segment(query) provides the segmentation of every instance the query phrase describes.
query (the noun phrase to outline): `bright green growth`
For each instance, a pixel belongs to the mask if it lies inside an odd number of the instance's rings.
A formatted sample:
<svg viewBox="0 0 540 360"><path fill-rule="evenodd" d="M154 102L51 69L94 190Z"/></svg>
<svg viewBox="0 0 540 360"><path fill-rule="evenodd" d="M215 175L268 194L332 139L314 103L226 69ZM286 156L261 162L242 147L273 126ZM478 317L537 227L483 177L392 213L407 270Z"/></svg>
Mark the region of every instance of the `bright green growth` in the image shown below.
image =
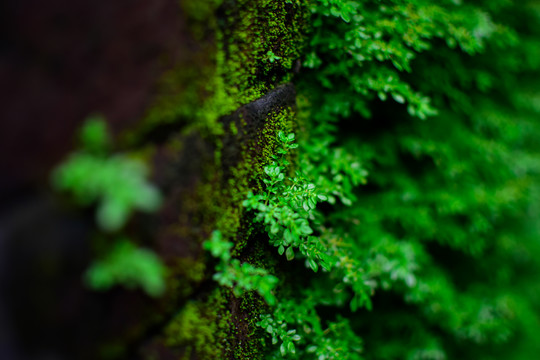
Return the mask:
<svg viewBox="0 0 540 360"><path fill-rule="evenodd" d="M404 73L411 73L413 63L420 53L430 50L437 41L443 41L452 49L458 48L471 56L483 51L487 42L510 43L515 41L515 35L504 26L495 23L484 10L472 5L462 5L460 1L427 1L421 0L403 1L395 0L384 2L345 0L316 0L309 3L312 14L313 35L304 65L314 70L309 76L311 89L319 84L328 90L318 104L322 105L317 117L327 120L337 116L349 116L353 111L366 117L370 115L369 102L376 97L383 101L390 99L405 105L409 115L423 119L438 113L430 98L409 83L408 78Z"/></svg>
<svg viewBox="0 0 540 360"><path fill-rule="evenodd" d="M165 274L166 270L158 256L149 250L138 248L132 243L125 239L118 241L110 251L104 258L93 263L86 273L86 281L89 286L96 290L106 290L118 284L120 284L130 289L141 287L149 296L158 296L163 294L165 290Z"/></svg>
<svg viewBox="0 0 540 360"><path fill-rule="evenodd" d="M353 147L350 149L336 146L335 136L329 131L325 131L322 126L314 130L312 136L301 142L301 150L299 156L299 166L305 174L309 174L310 178L316 186L319 193L324 194L330 204L335 205L338 198L343 205L350 206L357 199L354 190L358 185L365 184L368 173L364 168L360 159L358 148Z"/></svg>
<svg viewBox="0 0 540 360"><path fill-rule="evenodd" d="M240 260L231 258L231 251L233 244L223 239L220 231L217 230L213 232L210 240L204 242L203 247L211 253L214 257L219 259L219 263L216 267L217 272L212 276L219 284L233 289L233 293L238 297L242 296L245 291L250 291L255 290L264 298L269 305L275 305L276 299L272 291L279 280L274 276L269 274L267 270L255 267L247 262L240 263Z"/></svg>
<svg viewBox="0 0 540 360"><path fill-rule="evenodd" d="M282 320L275 320L271 315L267 314L265 315L261 315L261 320L256 324L260 327L266 330L266 332L270 334L272 338L272 344L276 344L281 340L280 349L280 354L285 357L288 354L295 354L296 352L294 342L300 340L301 336L297 334L295 329L288 330L287 323Z"/></svg>
<svg viewBox="0 0 540 360"><path fill-rule="evenodd" d="M349 205L354 196L352 192L353 186L365 181L366 172L355 157L347 153L342 149L328 146L324 149L308 144L303 146L307 156L301 162L302 168L308 170L310 177L314 176L317 186L309 180L307 175L299 170L294 178L285 175L290 164L287 158L289 152L297 147L294 134L286 135L282 132L278 132L277 140L278 146L272 163L264 168L266 178L262 180L266 186L265 192L255 195L250 192L243 204L246 208L256 211L254 221L264 224L271 243L277 247L280 255L285 254L288 260L295 258L295 249L299 249L300 257L305 259L307 266L317 273L320 265L334 282L331 286L342 289L350 287L353 293L350 299L350 307L354 311L363 306L371 308L370 297L378 283L377 278L391 276L395 280L401 280L404 275L400 275L409 264L397 263L380 268L381 257L374 253L375 259L362 253L364 249L349 245L352 239L345 239L328 230L321 221L323 217L316 209L317 203L331 198L335 204L335 197L339 197L343 203ZM324 190L318 191L319 183ZM409 271L403 273L411 276ZM366 268L373 271L366 272Z"/></svg>
<svg viewBox="0 0 540 360"><path fill-rule="evenodd" d="M285 358L290 359L356 360L362 360L362 340L353 331L348 320L338 316L336 321L324 322L314 309L319 303L317 298L307 297L301 303L290 299L282 299L271 314L261 315L261 320L256 324L262 328L270 335L272 344L276 346L276 350L268 355L268 359L276 360Z"/></svg>
<svg viewBox="0 0 540 360"><path fill-rule="evenodd" d="M133 211L138 210L149 212L157 211L161 203L161 197L157 188L148 182L148 170L145 164L124 154L106 155L110 141L105 124L103 120L92 119L86 123L81 132L82 149L74 153L61 165L56 169L53 175L53 184L57 189L71 192L78 203L82 205L89 205L98 201L97 222L101 229L105 231L117 231L124 225Z"/></svg>
<svg viewBox="0 0 540 360"><path fill-rule="evenodd" d="M199 359L219 359L222 355L222 350L219 343L216 343L216 338L223 335L220 331L220 324L216 313L221 307L219 303L212 303L210 308L210 306L195 302L188 302L166 327L165 332L165 342L167 346L174 347L184 347L184 356L178 359L190 359L195 352Z"/></svg>
<svg viewBox="0 0 540 360"><path fill-rule="evenodd" d="M286 157L290 149L295 149L298 145L293 142L295 137L293 133L286 135L280 131L278 135L278 146L277 155L273 155L274 161L269 165L264 167L267 178L263 180L266 185L266 192L256 195L249 191L248 197L243 204L246 208L257 212L254 220L264 224L270 238L270 242L277 247L280 255L285 254L288 260L292 260L295 255L294 248L298 249L307 259L309 266L316 272L321 265L326 271L331 268L333 261L326 253L320 241L313 235L314 231L310 224L316 217L315 211L317 202L327 200L327 196L316 193L314 184L309 182L299 171L294 178L286 177L286 172L289 162Z"/></svg>
<svg viewBox="0 0 540 360"><path fill-rule="evenodd" d="M536 338L539 326L536 313L540 303L537 281L538 223L538 109L538 51L538 2L485 1L481 2L408 0L370 1L322 0L311 2L313 32L298 87L309 103L306 141L300 143L300 167L324 195L332 187L342 204L327 212L320 228L312 227L336 263L329 273L305 274L313 280L301 292L286 293L285 288L297 289L300 283L283 281L280 303L290 302L291 312L280 318L302 338L294 344L297 352L312 337L301 332L307 315L297 322L294 315L304 308L332 322L336 313L346 316L354 332L364 340L366 357L374 359L529 359L539 354ZM370 174L369 187L358 188L345 158L358 154ZM360 309L374 303L371 313ZM347 303L358 312L350 313L345 307ZM439 114L428 121L418 121L434 114ZM304 355L298 357L309 359L320 357ZM324 344L327 337L315 343Z"/></svg>
<svg viewBox="0 0 540 360"><path fill-rule="evenodd" d="M277 60L281 59L282 58L274 54L272 50L269 50L267 53L268 60L272 63Z"/></svg>

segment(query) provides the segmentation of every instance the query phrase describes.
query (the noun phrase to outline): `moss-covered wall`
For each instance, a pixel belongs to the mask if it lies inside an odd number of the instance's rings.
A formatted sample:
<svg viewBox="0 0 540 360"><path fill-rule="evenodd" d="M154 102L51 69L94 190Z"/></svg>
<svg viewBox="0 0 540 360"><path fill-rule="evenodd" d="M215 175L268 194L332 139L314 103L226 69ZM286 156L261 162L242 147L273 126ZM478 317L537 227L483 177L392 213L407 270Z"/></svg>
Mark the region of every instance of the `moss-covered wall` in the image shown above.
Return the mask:
<svg viewBox="0 0 540 360"><path fill-rule="evenodd" d="M229 289L221 288L211 280L215 265L202 250L201 244L213 230L219 229L225 237L235 243L234 252L241 259L271 270L274 260L267 257L264 247L267 240L254 234L251 224L245 220L242 204L248 191L259 189L261 173L275 152L277 131L291 131L295 125L295 90L291 80L301 47L306 14L300 4L266 1L225 1L211 11L199 13L199 7L185 9L192 12L194 37L204 37L208 41L192 59L185 61L163 79L164 93L149 111L143 127L159 127L172 122L181 123L180 132L157 147L154 158L157 179L162 187L169 190L157 238L159 250L173 271L170 288L176 292L170 320L141 351L150 359L168 355L185 359L258 359L262 357L255 323L265 302L251 292L238 300ZM213 34L203 33L201 23L212 25Z"/></svg>
<svg viewBox="0 0 540 360"><path fill-rule="evenodd" d="M153 146L153 158L156 180L166 192L166 202L156 229L157 248L171 270L169 287L173 293L166 296L170 317L162 322L162 328L140 350L149 359L160 358L165 355L183 359L257 359L262 357L255 323L265 304L257 295L249 293L240 299L211 280L215 264L202 249L201 243L208 238L213 230L219 229L225 237L235 243L233 253L241 259L270 270L274 262L264 250L267 239L259 237L246 220L242 203L248 191L259 190L261 174L275 152L277 131L291 131L295 126L295 90L291 81L302 45L306 16L301 4L270 1L208 1L208 8L201 12L202 6L183 6L190 20L191 38L201 45L194 52L181 58L175 68L162 79L162 91L139 128L126 135L126 144L142 143L148 134L167 132L158 145ZM167 134L170 128L178 130Z"/></svg>
<svg viewBox="0 0 540 360"><path fill-rule="evenodd" d="M301 1L233 0L176 1L154 0L135 6L128 2L96 1L90 8L62 1L47 7L32 3L23 11L14 5L8 7L13 21L4 24L12 30L5 64L13 73L3 87L11 100L3 109L2 162L18 166L0 181L4 209L20 199L29 199L7 216L0 214L2 230L10 239L6 257L13 259L6 267L15 274L7 287L7 304L20 304L13 313L13 337L21 340L22 354L56 354L57 358L102 359L261 359L261 346L254 323L266 303L256 294L248 293L239 299L212 280L216 262L202 250L202 243L218 228L226 239L234 243L233 256L271 271L276 260L266 255L267 239L260 235L247 220L242 205L248 191L260 190L260 176L275 150L277 131L291 131L295 126L296 97L293 76L300 64L307 14ZM100 236L92 217L92 208L78 208L66 198L52 193L48 184L50 172L75 146L75 133L89 115L101 113L114 133L115 150L127 152L151 165L153 182L161 188L165 201L158 214L135 216L121 233L156 251L168 268L166 295L154 300L141 292L118 287L102 294L86 289L81 279L99 248L118 234ZM28 25L34 14L42 14L34 36L15 27ZM45 244L43 252L29 251ZM17 287L22 280L27 286Z"/></svg>

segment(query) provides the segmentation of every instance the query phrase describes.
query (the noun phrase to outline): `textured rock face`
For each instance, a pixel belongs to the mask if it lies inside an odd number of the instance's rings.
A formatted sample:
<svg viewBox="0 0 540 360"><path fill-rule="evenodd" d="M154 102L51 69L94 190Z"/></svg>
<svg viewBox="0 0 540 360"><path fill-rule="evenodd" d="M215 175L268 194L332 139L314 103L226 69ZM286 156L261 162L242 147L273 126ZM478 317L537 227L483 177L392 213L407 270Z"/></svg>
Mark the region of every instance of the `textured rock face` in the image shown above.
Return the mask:
<svg viewBox="0 0 540 360"><path fill-rule="evenodd" d="M46 356L57 359L138 358L167 359L255 359L261 357L253 322L264 303L253 294L240 300L211 280L214 265L203 252L200 245L218 225L237 243L235 250L240 258L269 268L276 261L263 256L266 239L259 239L244 219L242 202L248 190L260 187L258 178L274 149L276 131L294 128L295 90L290 81L301 47L305 13L298 5L264 1L116 1L99 1L86 4L60 0L51 2L9 0L1 5L4 44L0 56L1 97L0 122L0 168L4 169L0 185L0 264L2 268L0 283L0 358L35 359ZM100 112L113 129L119 149L142 154L153 170L153 181L159 185L167 200L158 214L134 217L123 232L156 251L169 268L168 291L163 297L153 300L141 292L118 288L102 294L87 290L80 279L94 257L93 244L97 232L90 209L77 208L70 200L49 190L49 173L74 147L75 132L89 115ZM269 53L279 58L270 60Z"/></svg>

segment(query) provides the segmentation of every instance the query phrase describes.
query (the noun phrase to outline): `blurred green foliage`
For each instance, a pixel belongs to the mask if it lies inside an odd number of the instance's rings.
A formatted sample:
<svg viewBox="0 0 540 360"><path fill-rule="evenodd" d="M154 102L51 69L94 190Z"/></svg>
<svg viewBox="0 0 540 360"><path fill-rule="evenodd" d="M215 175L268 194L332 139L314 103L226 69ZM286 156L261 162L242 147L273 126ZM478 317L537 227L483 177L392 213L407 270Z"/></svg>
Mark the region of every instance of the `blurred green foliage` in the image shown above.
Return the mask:
<svg viewBox="0 0 540 360"><path fill-rule="evenodd" d="M110 141L105 122L101 119L95 118L86 122L81 132L81 139L82 149L70 155L70 157L56 169L53 175L53 184L57 189L71 192L78 203L82 205L89 205L97 201L97 223L103 231L117 231L126 223L133 210L152 212L158 209L161 203L161 197L158 189L147 180L149 174L146 165L142 162L123 154L109 155L109 149Z"/></svg>
<svg viewBox="0 0 540 360"><path fill-rule="evenodd" d="M57 190L70 192L75 202L84 207L97 203L96 223L103 232L117 232L121 230L134 210L153 212L159 209L161 198L159 190L148 181L148 169L143 162L123 154L110 155L112 143L105 120L99 117L95 117L88 120L81 129L79 139L81 148L54 170L52 179L53 185ZM158 256L149 250L140 249L126 239L115 241L101 259L94 262L86 272L86 282L92 288L98 290L106 290L117 284L130 288L140 287L150 296L159 296L165 291L165 267Z"/></svg>
<svg viewBox="0 0 540 360"><path fill-rule="evenodd" d="M137 247L125 238L116 242L112 248L102 259L95 261L87 271L85 276L87 282L90 287L96 290L107 290L115 285L120 284L130 289L140 287L151 296L157 296L162 295L165 290L165 281L164 281L166 269L157 255L151 251Z"/></svg>

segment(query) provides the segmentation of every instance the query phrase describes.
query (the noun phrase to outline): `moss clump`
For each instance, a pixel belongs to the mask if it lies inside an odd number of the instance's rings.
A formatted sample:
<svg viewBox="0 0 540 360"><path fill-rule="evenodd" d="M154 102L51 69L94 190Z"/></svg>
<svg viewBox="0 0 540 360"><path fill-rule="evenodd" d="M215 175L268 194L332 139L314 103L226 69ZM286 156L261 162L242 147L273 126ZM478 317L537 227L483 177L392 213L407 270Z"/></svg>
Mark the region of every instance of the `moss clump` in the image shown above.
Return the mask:
<svg viewBox="0 0 540 360"><path fill-rule="evenodd" d="M139 129L131 135L132 140L140 139L149 132L172 123L180 133L179 140L169 140L159 151L171 154L168 159L180 164L190 171L190 176L196 173L187 164L197 160L197 174L184 185L176 186L173 181L171 188L182 195L171 211L176 211L177 221L162 229L174 241L190 243L183 244L191 253L185 258L169 261L175 282L176 300L185 301L210 280L211 273L205 270L205 257L199 246L217 228L225 237L235 242L234 255L245 261L256 262L258 266L268 268L270 261L252 236L252 227L244 218L242 203L248 191L258 191L261 186L260 181L264 166L271 162L276 149L277 131L292 131L295 121L295 93L292 84L280 85L290 81L302 47L307 13L298 2L254 1L208 1L211 6L204 10L198 10L203 5L183 4L190 30L189 39L197 44L193 49L186 48L186 54L162 80L160 93ZM214 359L261 359L262 350L255 323L266 304L255 294L247 294L238 300L228 290L215 288L210 297L188 302L166 328L162 336L166 347L183 351L183 358ZM193 138L201 139L208 154L196 154L198 150L189 148ZM171 247L181 247L170 239ZM181 166L175 166L172 171L178 172Z"/></svg>
<svg viewBox="0 0 540 360"><path fill-rule="evenodd" d="M298 4L272 1L247 1L223 2L216 0L208 0L206 6L185 1L182 6L185 13L185 21L189 26L181 56L169 65L170 70L165 74L159 84L158 95L146 115L139 128L126 136L132 143L154 129L165 124L175 123L184 127L184 133L194 128L211 135L222 135L224 131L219 120L223 116L231 113L239 107L259 98L281 83L291 81L292 69L298 62L307 24L307 13L304 8Z"/></svg>
<svg viewBox="0 0 540 360"><path fill-rule="evenodd" d="M220 359L224 348L223 343L219 340L224 338L223 333L227 319L227 314L223 311L226 301L219 290L206 302L191 302L185 305L178 315L173 319L165 329L164 344L168 347L180 347L184 349L184 354L182 359L191 359L194 354L197 354L197 358L203 360Z"/></svg>
<svg viewBox="0 0 540 360"><path fill-rule="evenodd" d="M191 359L195 356L201 360L227 359L244 360L262 359L264 343L260 342L260 329L256 326L259 316L266 307L264 301L253 292L247 293L239 299L235 298L228 289L216 288L208 299L188 302L166 327L160 342L165 346L172 349L182 349L181 359Z"/></svg>
<svg viewBox="0 0 540 360"><path fill-rule="evenodd" d="M220 50L223 54L223 76L228 87L229 94L240 99L244 99L244 104L257 98L266 93L280 83L290 81L292 74L291 70L298 59L303 45L307 13L304 8L299 5L280 1L255 1L243 0L234 2L228 2L220 9L224 15L219 35L222 46Z"/></svg>

